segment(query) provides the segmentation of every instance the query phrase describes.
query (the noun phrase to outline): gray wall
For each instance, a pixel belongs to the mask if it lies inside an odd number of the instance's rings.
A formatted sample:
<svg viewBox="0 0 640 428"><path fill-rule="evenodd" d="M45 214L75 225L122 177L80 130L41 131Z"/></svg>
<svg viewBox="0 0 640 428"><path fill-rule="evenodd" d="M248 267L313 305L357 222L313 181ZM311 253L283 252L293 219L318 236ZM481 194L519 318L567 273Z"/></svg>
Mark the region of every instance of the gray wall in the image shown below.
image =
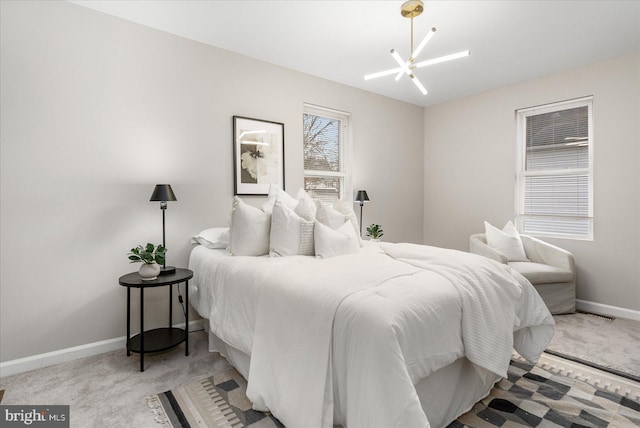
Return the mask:
<svg viewBox="0 0 640 428"><path fill-rule="evenodd" d="M639 55L631 55L446 103L425 109L425 208L424 243L467 250L469 234L484 231L484 219L500 227L515 216L516 109L590 95L594 95L594 238L593 242L561 239L546 239L574 253L578 268L578 299L634 310L640 310L640 62Z"/></svg>
<svg viewBox="0 0 640 428"><path fill-rule="evenodd" d="M301 187L303 175L301 138L303 102L352 112L353 141L353 189L366 188L372 200L364 209L364 223L382 223L386 238L393 241L421 242L423 235L423 109L167 34L72 4L57 1L1 2L1 195L0 358L1 362L125 335L126 291L117 284L118 277L139 267L127 264L126 253L135 244L161 241L161 213L158 203L148 202L155 183L171 183L179 201L170 203L167 213L167 242L169 263L186 267L191 246L188 238L203 228L227 224L232 197L231 115L240 115L285 122L286 188L294 192ZM166 321L168 293L165 289L146 294L147 326L158 326Z"/></svg>

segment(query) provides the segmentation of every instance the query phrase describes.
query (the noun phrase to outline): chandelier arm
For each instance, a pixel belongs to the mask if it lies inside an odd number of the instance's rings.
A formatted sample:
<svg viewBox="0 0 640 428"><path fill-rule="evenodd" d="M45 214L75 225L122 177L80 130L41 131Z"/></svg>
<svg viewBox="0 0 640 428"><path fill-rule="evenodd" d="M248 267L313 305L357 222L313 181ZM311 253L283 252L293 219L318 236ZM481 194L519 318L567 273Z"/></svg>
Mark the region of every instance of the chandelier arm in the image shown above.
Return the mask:
<svg viewBox="0 0 640 428"><path fill-rule="evenodd" d="M395 79L395 81L399 81L403 74L407 74L409 77L411 74L411 64L412 66L411 60L410 60L406 62L406 68L404 69L400 69L400 70L396 76Z"/></svg>
<svg viewBox="0 0 640 428"><path fill-rule="evenodd" d="M466 57L470 55L470 51L467 50L456 53L440 57L429 60L423 61L415 64L415 67L418 68L424 67L444 62L461 58Z"/></svg>
<svg viewBox="0 0 640 428"><path fill-rule="evenodd" d="M398 72L403 73L404 73L404 71L401 67L397 67L397 68L390 69L385 71L378 72L366 75L364 77L365 80L369 80L394 74Z"/></svg>
<svg viewBox="0 0 640 428"><path fill-rule="evenodd" d="M412 51L412 56L414 59L418 56L421 51L427 44L433 36L437 28L433 27L427 34L415 50L416 51Z"/></svg>
<svg viewBox="0 0 640 428"><path fill-rule="evenodd" d="M425 95L428 93L427 91L416 76L413 74L411 74L410 77L414 84L416 85L423 95Z"/></svg>
<svg viewBox="0 0 640 428"><path fill-rule="evenodd" d="M410 75L412 74L410 69L409 68L399 55L395 49L390 50L392 56L396 61L401 68L401 70L405 72L406 74Z"/></svg>
<svg viewBox="0 0 640 428"><path fill-rule="evenodd" d="M422 49L423 49L433 36L437 28L433 27L427 34L415 50L413 50L413 29L412 27L411 47L411 51L413 52L411 57L407 63L407 67L411 67L414 59L418 56ZM398 81L402 76L403 72L401 71L396 75L395 80ZM413 17L411 20L413 28Z"/></svg>

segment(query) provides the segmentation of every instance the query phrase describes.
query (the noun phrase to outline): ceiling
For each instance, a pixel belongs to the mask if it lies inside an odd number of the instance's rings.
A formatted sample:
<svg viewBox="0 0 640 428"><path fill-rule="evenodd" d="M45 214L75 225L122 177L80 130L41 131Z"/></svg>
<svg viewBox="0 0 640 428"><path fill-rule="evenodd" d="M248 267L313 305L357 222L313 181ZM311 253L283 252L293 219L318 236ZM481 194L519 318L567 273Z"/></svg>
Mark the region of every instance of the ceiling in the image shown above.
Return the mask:
<svg viewBox="0 0 640 428"><path fill-rule="evenodd" d="M406 59L409 52L410 20L400 16L401 1L327 1L319 0L249 1L159 0L125 1L75 0L71 2L154 28L261 60L421 106L428 106L634 52L640 51L640 1L524 1L516 0L480 1L424 0L425 12L414 20L415 45L419 43L432 26L438 29L417 60L425 60L469 49L472 53L469 57L419 69L415 73L430 93L423 96L406 76L396 83L392 75L365 82L364 75L397 66L389 52L393 47Z"/></svg>

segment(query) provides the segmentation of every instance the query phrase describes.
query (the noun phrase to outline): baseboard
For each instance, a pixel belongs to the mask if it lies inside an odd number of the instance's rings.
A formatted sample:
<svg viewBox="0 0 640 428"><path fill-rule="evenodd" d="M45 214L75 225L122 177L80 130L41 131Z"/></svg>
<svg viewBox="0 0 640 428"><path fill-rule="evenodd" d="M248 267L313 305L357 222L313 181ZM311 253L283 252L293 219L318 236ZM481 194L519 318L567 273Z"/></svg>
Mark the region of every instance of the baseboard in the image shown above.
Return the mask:
<svg viewBox="0 0 640 428"><path fill-rule="evenodd" d="M126 336L120 337L92 343L36 355L4 362L0 362L0 378L63 363L90 356L96 355L121 349L124 350L126 342ZM189 322L189 331L193 331L203 330L203 319ZM185 324L183 323L174 325L173 327L184 328ZM132 336L138 332L132 332Z"/></svg>
<svg viewBox="0 0 640 428"><path fill-rule="evenodd" d="M582 300L576 300L576 307L578 310L606 316L623 318L638 321L640 321L640 311L617 307L593 302Z"/></svg>

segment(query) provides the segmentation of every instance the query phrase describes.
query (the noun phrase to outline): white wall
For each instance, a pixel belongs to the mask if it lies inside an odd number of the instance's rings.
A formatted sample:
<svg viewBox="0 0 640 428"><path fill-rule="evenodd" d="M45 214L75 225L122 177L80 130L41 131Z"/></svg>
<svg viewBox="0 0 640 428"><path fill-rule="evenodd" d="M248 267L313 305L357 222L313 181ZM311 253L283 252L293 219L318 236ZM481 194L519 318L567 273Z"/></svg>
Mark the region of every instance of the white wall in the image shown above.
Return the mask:
<svg viewBox="0 0 640 428"><path fill-rule="evenodd" d="M303 175L301 138L303 102L307 102L351 112L353 128L353 189L366 188L372 200L364 209L364 223L382 223L388 240L421 242L423 234L423 109L167 34L72 4L56 1L2 2L1 7L1 191L0 362L125 335L126 291L117 284L118 277L139 267L127 264L126 253L136 244L161 241L161 213L158 203L148 202L155 183L170 183L179 199L167 208L168 263L186 267L190 250L189 237L207 226L226 225L233 192L231 136L232 114L285 122L286 189L294 192L301 187ZM151 327L167 322L167 288L146 293L146 324ZM136 292L132 307L138 308Z"/></svg>
<svg viewBox="0 0 640 428"><path fill-rule="evenodd" d="M594 242L559 239L547 240L574 253L578 269L578 299L633 310L640 310L640 62L639 55L631 55L442 104L425 109L425 208L424 243L467 250L469 234L483 231L484 219L500 227L515 216L516 109L590 95L594 95Z"/></svg>

